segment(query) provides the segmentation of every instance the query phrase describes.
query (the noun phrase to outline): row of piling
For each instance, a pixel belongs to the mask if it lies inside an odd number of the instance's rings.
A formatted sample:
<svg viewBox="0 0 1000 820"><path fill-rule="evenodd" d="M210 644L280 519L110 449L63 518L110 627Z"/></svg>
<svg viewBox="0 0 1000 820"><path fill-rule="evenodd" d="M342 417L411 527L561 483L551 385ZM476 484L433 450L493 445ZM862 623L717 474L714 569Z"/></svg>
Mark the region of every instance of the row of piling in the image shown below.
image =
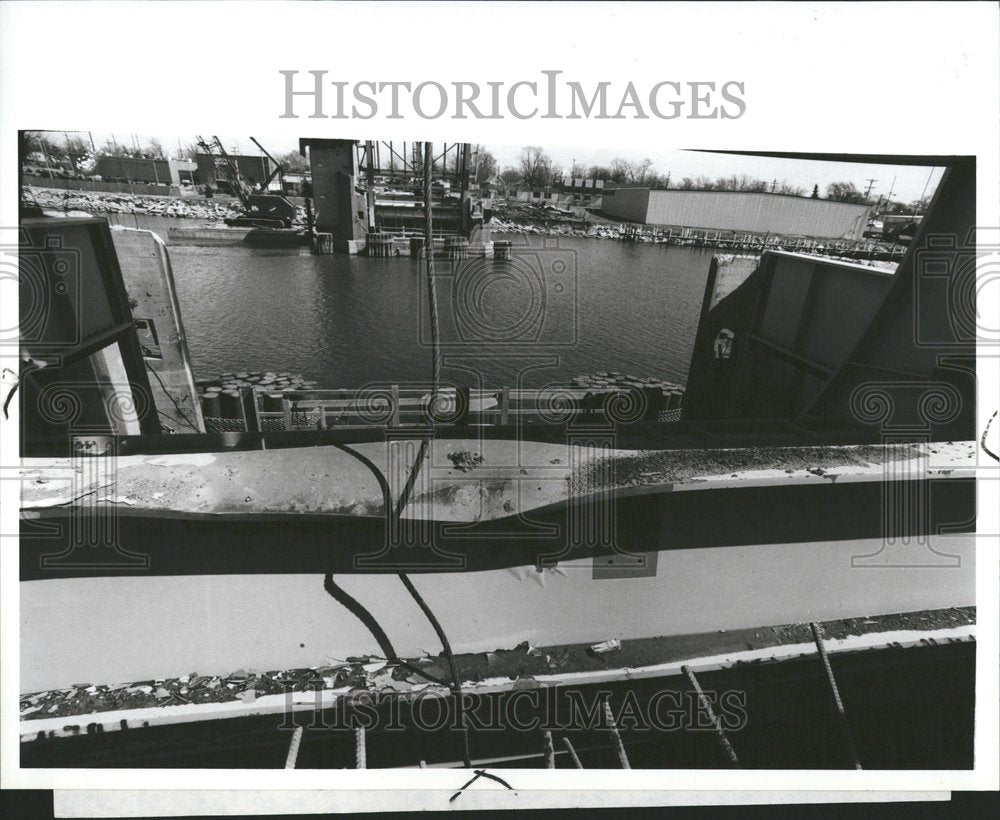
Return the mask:
<svg viewBox="0 0 1000 820"><path fill-rule="evenodd" d="M621 226L618 238L625 242L641 242L672 246L721 249L730 251L751 252L770 250L825 254L865 260L889 261L899 259L906 254L906 244L867 239L823 239L803 237L790 237L770 234L742 233L693 229L647 228L633 224Z"/></svg>
<svg viewBox="0 0 1000 820"><path fill-rule="evenodd" d="M389 232L379 231L369 231L366 236L366 255L375 258L388 258L398 255L395 245L395 236ZM470 243L468 237L456 236L444 236L443 257L449 260L464 260L470 258ZM409 253L411 257L421 257L425 251L425 236L409 236ZM481 252L485 254L488 246L476 247L477 254ZM502 257L510 259L509 248L510 243L506 243L507 248L506 255Z"/></svg>

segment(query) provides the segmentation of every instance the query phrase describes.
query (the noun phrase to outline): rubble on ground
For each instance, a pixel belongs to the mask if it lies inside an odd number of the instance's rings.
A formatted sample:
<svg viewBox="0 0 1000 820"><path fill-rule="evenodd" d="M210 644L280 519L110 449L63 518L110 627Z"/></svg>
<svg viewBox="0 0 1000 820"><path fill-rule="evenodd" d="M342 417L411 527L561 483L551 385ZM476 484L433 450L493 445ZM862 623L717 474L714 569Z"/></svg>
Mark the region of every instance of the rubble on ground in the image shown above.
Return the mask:
<svg viewBox="0 0 1000 820"><path fill-rule="evenodd" d="M197 219L211 222L215 222L243 215L243 210L238 201L232 199L212 200L199 197L171 197L82 191L29 187L33 200L44 210L72 211L77 212L134 214L148 216ZM298 208L298 220L304 223L305 219L304 209Z"/></svg>
<svg viewBox="0 0 1000 820"><path fill-rule="evenodd" d="M374 656L359 656L311 667L261 672L243 668L225 675L199 675L196 671L179 677L109 684L78 683L68 687L20 695L20 719L27 720L154 707L243 701L249 704L266 695L338 689L363 692L393 691L406 694L451 681L445 657L422 657L398 664ZM694 657L790 644L811 644L814 638L807 623L719 631L715 633L625 640L610 638L602 643L541 647L525 641L510 649L455 655L455 666L463 684L506 677L518 688L539 685L534 676L610 669L609 662L616 668L633 668L688 659ZM948 609L826 621L823 625L826 640L898 630L930 631L976 624L976 607L956 607Z"/></svg>

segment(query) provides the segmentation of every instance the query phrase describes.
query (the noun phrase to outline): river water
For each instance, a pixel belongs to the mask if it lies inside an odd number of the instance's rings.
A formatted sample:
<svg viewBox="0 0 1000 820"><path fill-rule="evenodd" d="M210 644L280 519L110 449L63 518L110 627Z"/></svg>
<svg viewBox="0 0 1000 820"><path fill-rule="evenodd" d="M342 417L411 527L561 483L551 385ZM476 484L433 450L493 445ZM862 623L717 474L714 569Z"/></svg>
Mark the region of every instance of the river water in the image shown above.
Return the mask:
<svg viewBox="0 0 1000 820"><path fill-rule="evenodd" d="M435 260L445 382L488 387L566 383L575 376L604 370L685 383L712 251L574 237L502 236L516 244L511 263L476 258L458 264ZM431 368L426 282L417 259L311 255L307 250L173 245L167 239L168 227L194 226L190 220L138 217L138 226L155 230L168 244L196 379L227 371L279 370L299 373L327 388L354 388L377 382L426 383ZM124 216L120 223L134 227L137 218Z"/></svg>

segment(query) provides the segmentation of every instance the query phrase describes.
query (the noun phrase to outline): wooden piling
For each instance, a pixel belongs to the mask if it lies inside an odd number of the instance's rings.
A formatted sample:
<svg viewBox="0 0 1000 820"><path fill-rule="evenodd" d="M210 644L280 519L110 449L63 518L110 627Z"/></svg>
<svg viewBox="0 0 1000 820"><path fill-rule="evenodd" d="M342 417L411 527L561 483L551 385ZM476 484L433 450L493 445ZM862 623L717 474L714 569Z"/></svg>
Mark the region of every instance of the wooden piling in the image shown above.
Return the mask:
<svg viewBox="0 0 1000 820"><path fill-rule="evenodd" d="M220 417L221 413L220 408L220 391L214 391L208 390L202 397L202 407L203 415L207 417L216 418Z"/></svg>
<svg viewBox="0 0 1000 820"><path fill-rule="evenodd" d="M318 255L328 255L333 254L334 243L332 233L317 232L313 238L313 252Z"/></svg>
<svg viewBox="0 0 1000 820"><path fill-rule="evenodd" d="M449 236L445 238L445 255L448 260L464 260L469 258L469 244L467 238L459 236Z"/></svg>
<svg viewBox="0 0 1000 820"><path fill-rule="evenodd" d="M262 394L262 406L264 411L269 412L282 412L282 406L283 394L279 392L270 392Z"/></svg>
<svg viewBox="0 0 1000 820"><path fill-rule="evenodd" d="M219 396L220 400L220 417L230 419L242 419L243 417L241 396L238 388L234 387L222 391Z"/></svg>
<svg viewBox="0 0 1000 820"><path fill-rule="evenodd" d="M390 234L377 231L369 231L366 236L366 251L368 256L378 258L387 258L392 256L392 238Z"/></svg>

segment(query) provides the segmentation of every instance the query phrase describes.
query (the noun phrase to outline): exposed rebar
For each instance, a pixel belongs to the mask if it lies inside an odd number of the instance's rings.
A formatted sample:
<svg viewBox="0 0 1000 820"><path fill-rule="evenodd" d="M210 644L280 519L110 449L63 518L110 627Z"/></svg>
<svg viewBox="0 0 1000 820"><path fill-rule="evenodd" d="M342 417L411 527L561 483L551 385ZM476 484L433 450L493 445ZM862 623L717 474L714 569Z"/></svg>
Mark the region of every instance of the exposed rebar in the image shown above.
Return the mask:
<svg viewBox="0 0 1000 820"><path fill-rule="evenodd" d="M827 653L825 648L823 630L820 624L814 622L810 624L816 646L825 671L827 681L842 728L849 754L856 770L862 769L855 746L852 732Z"/></svg>
<svg viewBox="0 0 1000 820"><path fill-rule="evenodd" d="M564 736L562 737L562 741L573 762L575 767L582 770L584 768L573 746L568 738Z"/></svg>
<svg viewBox="0 0 1000 820"><path fill-rule="evenodd" d="M546 768L551 769L555 769L556 767L555 754L552 733L546 729L543 733L543 744L546 763Z"/></svg>
<svg viewBox="0 0 1000 820"><path fill-rule="evenodd" d="M297 726L292 736L286 758L285 769L295 769L300 746L304 731L303 726Z"/></svg>
<svg viewBox="0 0 1000 820"><path fill-rule="evenodd" d="M608 725L621 765L623 769L630 769L630 765L626 753L623 742L611 709L609 697L605 697L603 704L604 712Z"/></svg>
<svg viewBox="0 0 1000 820"><path fill-rule="evenodd" d="M732 767L739 768L740 764L737 756L723 728L720 720L713 710L710 702L701 687L694 673L688 666L684 665L682 669L696 693L701 707L714 725L716 734L723 752Z"/></svg>

